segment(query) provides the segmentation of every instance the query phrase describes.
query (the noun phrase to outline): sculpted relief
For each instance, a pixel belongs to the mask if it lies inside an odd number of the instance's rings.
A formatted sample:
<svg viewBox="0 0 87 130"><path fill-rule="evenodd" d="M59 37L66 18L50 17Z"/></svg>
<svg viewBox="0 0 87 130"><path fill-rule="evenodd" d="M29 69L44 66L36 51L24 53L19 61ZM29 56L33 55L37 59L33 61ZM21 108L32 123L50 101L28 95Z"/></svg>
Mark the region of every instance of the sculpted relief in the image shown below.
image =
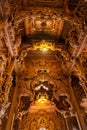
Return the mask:
<svg viewBox="0 0 87 130"><path fill-rule="evenodd" d="M48 113L44 110L40 110L36 113L30 114L30 112L27 116L23 117L24 124L26 124L26 126L24 125L22 125L20 129L29 130L33 130L31 129L36 130L62 130L62 129L66 130L66 127L63 116L59 113L58 112L58 117L56 112L50 113ZM26 120L25 122L25 118L27 118Z"/></svg>
<svg viewBox="0 0 87 130"><path fill-rule="evenodd" d="M86 92L87 64L86 56L87 50L86 44L87 40L86 31L86 6L87 3L81 5L76 9L77 13L70 11L70 10L66 11L66 8L68 8L69 1L53 0L55 1L50 0L46 1L47 0L19 0L18 2L14 0L15 1L9 0L12 8L10 8L7 0L3 0L2 3L0 1L0 15L1 13L0 20L2 17L4 22L0 37L0 86L0 129L2 129L1 124L6 124L7 126L5 130L10 130L10 128L13 130L73 130L77 129L80 130L79 124L81 123L83 130L84 130L84 121L80 115L81 113L84 117L86 122L87 107L86 98ZM76 77L72 81L72 75L74 75L77 74L78 82L76 82ZM39 6L40 4L45 6L47 2L48 3L47 7ZM81 65L83 68L78 64L80 59ZM70 2L71 7L73 2L71 0ZM9 13L10 9L11 9L13 13ZM81 122L79 123L78 116ZM67 6L65 4L68 2ZM36 8L36 3L38 3ZM7 11L5 15L5 10ZM78 102L75 100L78 99ZM1 30L1 23L0 28Z"/></svg>

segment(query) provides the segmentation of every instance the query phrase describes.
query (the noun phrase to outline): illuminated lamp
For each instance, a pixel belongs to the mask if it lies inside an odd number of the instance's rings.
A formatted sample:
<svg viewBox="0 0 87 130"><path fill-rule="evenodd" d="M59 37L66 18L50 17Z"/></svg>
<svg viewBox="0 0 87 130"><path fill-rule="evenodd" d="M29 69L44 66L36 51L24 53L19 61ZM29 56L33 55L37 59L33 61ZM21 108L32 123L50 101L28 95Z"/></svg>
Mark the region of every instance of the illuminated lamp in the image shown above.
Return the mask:
<svg viewBox="0 0 87 130"><path fill-rule="evenodd" d="M42 41L33 45L34 50L40 49L42 52L48 52L46 51L50 50L54 51L55 49L55 45L52 43L45 41L47 40L42 40Z"/></svg>
<svg viewBox="0 0 87 130"><path fill-rule="evenodd" d="M34 113L39 112L37 111L42 109L48 112L49 113L50 112L54 112L56 108L55 104L49 100L48 100L46 95L39 95L38 99L35 101L36 102L31 103L29 110L30 113Z"/></svg>

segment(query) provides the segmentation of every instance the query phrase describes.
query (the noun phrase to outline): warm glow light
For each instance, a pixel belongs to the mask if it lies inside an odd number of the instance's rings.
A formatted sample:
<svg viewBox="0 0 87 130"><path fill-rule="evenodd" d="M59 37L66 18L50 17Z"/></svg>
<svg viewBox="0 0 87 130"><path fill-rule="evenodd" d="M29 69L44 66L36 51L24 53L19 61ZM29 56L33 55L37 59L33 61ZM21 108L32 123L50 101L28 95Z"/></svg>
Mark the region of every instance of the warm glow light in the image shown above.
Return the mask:
<svg viewBox="0 0 87 130"><path fill-rule="evenodd" d="M38 98L38 102L41 103L46 103L47 101L47 99L43 96L41 96L39 100Z"/></svg>
<svg viewBox="0 0 87 130"><path fill-rule="evenodd" d="M46 48L42 48L43 53L44 52L47 52L48 49Z"/></svg>
<svg viewBox="0 0 87 130"><path fill-rule="evenodd" d="M40 130L46 130L46 128L45 127L41 127Z"/></svg>
<svg viewBox="0 0 87 130"><path fill-rule="evenodd" d="M41 51L46 52L50 49L50 50L54 51L55 49L55 45L52 43L48 42L44 40L43 40L39 43L34 44L33 49L34 47L34 50L40 49Z"/></svg>
<svg viewBox="0 0 87 130"><path fill-rule="evenodd" d="M46 95L42 95L36 100L35 104L38 106L46 106L51 103L50 102L45 96Z"/></svg>
<svg viewBox="0 0 87 130"><path fill-rule="evenodd" d="M45 95L40 95L42 94L38 95L37 100L35 102L31 103L29 110L30 113L34 113L35 111L35 113L39 110L43 109L47 111L47 112L51 112L55 111L55 109L56 107L54 103L49 100L48 101L48 97L45 93Z"/></svg>

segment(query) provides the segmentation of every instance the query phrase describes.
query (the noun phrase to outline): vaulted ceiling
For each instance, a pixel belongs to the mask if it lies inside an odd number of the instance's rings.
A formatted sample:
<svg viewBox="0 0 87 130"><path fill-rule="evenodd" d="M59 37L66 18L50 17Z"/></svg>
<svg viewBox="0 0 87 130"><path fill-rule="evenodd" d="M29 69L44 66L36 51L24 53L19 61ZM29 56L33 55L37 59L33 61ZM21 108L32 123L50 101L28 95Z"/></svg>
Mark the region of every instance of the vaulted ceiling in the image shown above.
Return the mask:
<svg viewBox="0 0 87 130"><path fill-rule="evenodd" d="M1 112L0 115L0 126L1 130L5 127L5 130L29 130L63 130L61 129L68 130L66 129L73 130L75 126L75 128L79 130L86 130L87 126L87 88L87 15L87 1L85 0L28 0L2 0L0 3L0 60L1 64L0 73L0 96L1 94L0 103ZM70 125L71 121L74 125Z"/></svg>

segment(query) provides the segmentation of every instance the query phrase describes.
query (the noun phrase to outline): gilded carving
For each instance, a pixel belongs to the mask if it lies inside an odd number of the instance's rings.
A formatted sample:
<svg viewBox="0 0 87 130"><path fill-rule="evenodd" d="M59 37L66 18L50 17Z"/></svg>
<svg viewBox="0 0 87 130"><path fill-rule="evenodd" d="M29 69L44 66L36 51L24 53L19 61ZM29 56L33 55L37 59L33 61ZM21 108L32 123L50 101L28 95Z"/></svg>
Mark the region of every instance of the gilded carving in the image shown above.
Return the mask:
<svg viewBox="0 0 87 130"><path fill-rule="evenodd" d="M6 120L7 130L11 128L15 130L62 130L78 128L80 127L74 127L73 120L76 121L76 118L73 118L76 111L81 123L82 129L85 130L83 126L86 119L87 109L86 97L87 93L87 81L86 83L87 75L87 69L86 64L87 60L87 34L86 36L87 28L86 26L87 22L87 8L86 10L87 2L85 1L79 2L79 5L73 1L49 0L48 1L44 0L40 1L41 0L18 0L20 1L14 0L15 1L9 0L2 0L0 3L0 49L0 110L0 127L2 124L2 122L6 116L7 112L9 113L9 119ZM41 101L41 96L44 101L46 101L54 103L42 108L41 106L34 106L37 101ZM72 104L74 98L70 92L70 87L74 90L74 94L78 100L77 106L76 106L76 101ZM17 104L11 100L14 95L15 87L17 90L17 96L15 100L17 100ZM72 5L74 9L77 5L77 7L74 11L67 9ZM35 107L35 111L31 112L30 109ZM13 61L14 58L14 64L11 67L11 60ZM69 76L71 76L71 85L69 83ZM65 119L66 118L67 124L68 128L66 128ZM78 60L80 60L81 65L79 68L79 64ZM8 121L12 118L12 124ZM70 126L69 122L72 121L72 125ZM72 76L76 75L78 78ZM11 103L11 108L9 107ZM85 119L81 121L84 117ZM82 114L82 117L79 115ZM55 109L51 109L55 107ZM74 106L76 109L75 111ZM67 120L68 117L69 121Z"/></svg>
<svg viewBox="0 0 87 130"><path fill-rule="evenodd" d="M54 130L54 129L58 130L62 130L62 128L65 130L66 128L65 124L64 119L60 113L58 113L58 117L56 112L50 113L45 112L47 111L41 110L39 112L32 115L33 114L27 114L29 115L25 118L27 118L26 122L25 122L27 127L23 126L22 125L22 129L26 130L30 129L29 130L35 129L35 130L39 129L37 130L41 130L41 128L48 130ZM61 124L60 122L61 119Z"/></svg>

